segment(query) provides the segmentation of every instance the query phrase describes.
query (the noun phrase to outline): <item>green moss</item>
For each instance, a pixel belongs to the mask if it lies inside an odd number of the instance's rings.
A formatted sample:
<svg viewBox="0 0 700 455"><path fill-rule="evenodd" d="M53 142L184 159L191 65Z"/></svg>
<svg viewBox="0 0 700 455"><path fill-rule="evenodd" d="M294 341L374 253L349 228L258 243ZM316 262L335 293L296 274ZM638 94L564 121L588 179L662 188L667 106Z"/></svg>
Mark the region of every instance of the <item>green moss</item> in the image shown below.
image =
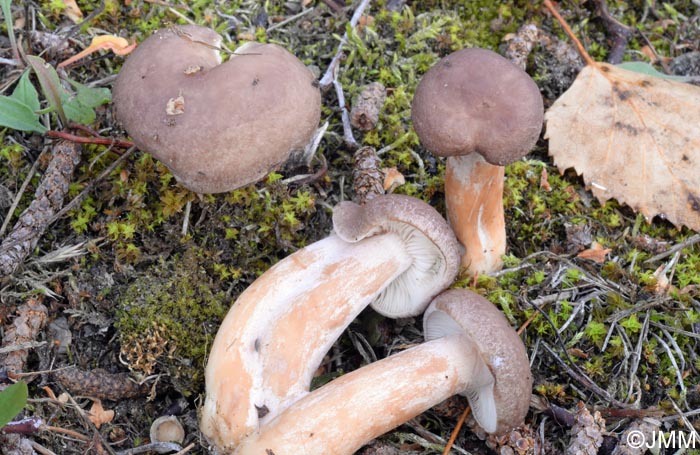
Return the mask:
<svg viewBox="0 0 700 455"><path fill-rule="evenodd" d="M209 277L202 265L203 261L202 252L192 248L180 257L174 257L167 261L162 260L149 268L130 284L118 300L115 326L118 330L122 353L132 370L144 375L163 373L170 377L178 390L187 396L202 390L205 358L218 326L229 308L231 299L218 289L218 284Z"/></svg>

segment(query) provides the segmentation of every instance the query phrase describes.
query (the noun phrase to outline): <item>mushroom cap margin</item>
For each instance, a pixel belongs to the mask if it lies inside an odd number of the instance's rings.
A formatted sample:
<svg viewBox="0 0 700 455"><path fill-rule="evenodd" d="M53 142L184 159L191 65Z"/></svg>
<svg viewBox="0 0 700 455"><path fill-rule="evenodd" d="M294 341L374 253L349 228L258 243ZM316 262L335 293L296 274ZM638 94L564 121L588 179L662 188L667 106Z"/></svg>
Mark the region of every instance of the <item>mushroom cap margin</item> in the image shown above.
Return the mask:
<svg viewBox="0 0 700 455"><path fill-rule="evenodd" d="M526 350L524 345L517 333L510 325L504 315L488 300L475 292L464 289L452 289L444 292L435 298L424 314L424 328L427 340L445 336L430 329L428 321L434 311L442 311L451 317L478 346L483 358L491 371L495 379L493 392L497 414L496 434L502 434L523 423L529 408L533 380Z"/></svg>

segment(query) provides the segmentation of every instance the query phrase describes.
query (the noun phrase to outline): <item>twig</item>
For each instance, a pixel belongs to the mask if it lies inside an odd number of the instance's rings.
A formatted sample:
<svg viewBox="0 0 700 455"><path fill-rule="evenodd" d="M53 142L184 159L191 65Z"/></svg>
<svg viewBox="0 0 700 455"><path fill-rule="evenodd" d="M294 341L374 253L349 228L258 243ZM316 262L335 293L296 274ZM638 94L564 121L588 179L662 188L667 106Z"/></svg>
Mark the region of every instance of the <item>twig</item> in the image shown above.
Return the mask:
<svg viewBox="0 0 700 455"><path fill-rule="evenodd" d="M678 386L680 387L682 396L686 395L686 390L683 379L683 374L677 363L672 351L669 345L659 336L653 332L649 332L657 341L665 351L672 366L676 374L678 382Z"/></svg>
<svg viewBox="0 0 700 455"><path fill-rule="evenodd" d="M677 416L683 423L687 430L696 434L697 437L697 431L693 424L688 420L686 416L671 396L667 392L667 397L673 406L673 407L677 414Z"/></svg>
<svg viewBox="0 0 700 455"><path fill-rule="evenodd" d="M681 412L675 415L663 417L661 420L663 422L668 422L678 420L679 417L691 417L695 416L700 415L700 409L696 409L691 411L685 412L686 413Z"/></svg>
<svg viewBox="0 0 700 455"><path fill-rule="evenodd" d="M71 27L63 39L67 40L73 36L77 32L82 29L83 26L87 24L103 12L105 8L105 4L104 0L101 0L99 5L94 8L80 23L78 23Z"/></svg>
<svg viewBox="0 0 700 455"><path fill-rule="evenodd" d="M84 435L73 430L60 427L44 425L41 429L46 431L63 434L67 435L84 442L89 442L90 438Z"/></svg>
<svg viewBox="0 0 700 455"><path fill-rule="evenodd" d="M88 184L82 191L51 218L49 224L55 221L77 206L83 200L96 184L107 176L118 166L132 154L136 147L131 147L109 166L97 177Z"/></svg>
<svg viewBox="0 0 700 455"><path fill-rule="evenodd" d="M155 442L153 443L145 444L141 446L122 451L116 452L116 455L135 455L151 451L154 451L158 453L179 452L183 450L179 444L167 442Z"/></svg>
<svg viewBox="0 0 700 455"><path fill-rule="evenodd" d="M654 322L652 322L649 324L662 330L680 334L680 335L697 339L700 339L700 334L695 333L670 326Z"/></svg>
<svg viewBox="0 0 700 455"><path fill-rule="evenodd" d="M335 89L339 106L341 110L341 119L344 133L343 135L346 146L352 150L356 150L359 146L353 135L348 110L346 106L344 94L342 86L338 80L339 64L342 54L342 50L348 39L347 30L341 39L336 52L326 72L319 82L319 85L322 90L326 90L332 83ZM364 11L369 4L371 0L362 0L355 11L350 21L350 25L352 28L356 27L358 22Z"/></svg>
<svg viewBox="0 0 700 455"><path fill-rule="evenodd" d="M81 408L70 393L67 393L68 401L72 404L73 408L76 412L83 420L85 424L93 431L93 444L100 444L105 451L111 455L115 455L115 452L111 446L105 442L101 434L92 420L91 421L83 408Z"/></svg>
<svg viewBox="0 0 700 455"><path fill-rule="evenodd" d="M43 296L30 299L19 307L17 311L18 316L9 324L5 327L2 339L3 346L9 346L33 341L45 326L48 316L48 309L42 304ZM28 353L24 351L16 351L0 355L0 364L9 371L13 373L21 373L25 367ZM11 447L16 449L16 453L30 454L35 452L29 450L33 442L18 435L13 436L0 434L0 447L7 449L7 453L11 453ZM41 451L36 446L32 448Z"/></svg>
<svg viewBox="0 0 700 455"><path fill-rule="evenodd" d="M429 431L421 425L414 419L411 419L405 424L415 431L420 437L424 441L431 444L444 446L446 443L445 439ZM463 455L471 455L471 453L457 446L453 446L452 449L459 453ZM414 435L409 433L408 436L413 436L414 438L418 438ZM415 442L420 442L416 440Z"/></svg>
<svg viewBox="0 0 700 455"><path fill-rule="evenodd" d="M0 432L7 434L14 434L31 435L43 431L63 434L84 442L90 442L90 438L73 430L60 427L46 425L41 418L34 417L30 417L18 421L10 422L0 429Z"/></svg>
<svg viewBox="0 0 700 455"><path fill-rule="evenodd" d="M634 391L634 382L633 380L636 376L641 360L644 344L644 340L646 340L649 329L650 317L650 310L647 310L635 349L633 358L632 357L628 375L629 381L629 387L627 397L628 402L632 398Z"/></svg>
<svg viewBox="0 0 700 455"><path fill-rule="evenodd" d="M626 408L627 405L617 400L608 392L600 387L596 384L582 372L578 371L578 367L572 363L573 367L569 367L553 350L547 343L542 343L545 349L560 366L565 370L568 375L598 396L604 399L617 407Z"/></svg>
<svg viewBox="0 0 700 455"><path fill-rule="evenodd" d="M470 408L471 407L467 406L461 415L449 439L446 444L444 449L442 455L449 455L451 449L461 428L470 412Z"/></svg>
<svg viewBox="0 0 700 455"><path fill-rule="evenodd" d="M608 56L608 63L613 64L618 64L622 62L625 50L626 50L628 43L632 36L632 29L618 21L610 14L606 0L594 0L597 6L605 27L612 38L612 44L610 52Z"/></svg>
<svg viewBox="0 0 700 455"><path fill-rule="evenodd" d="M38 452L42 455L57 455L56 453L47 448L33 440L29 440L30 443L33 449L37 452Z"/></svg>
<svg viewBox="0 0 700 455"><path fill-rule="evenodd" d="M31 204L20 216L12 231L8 235L0 246L0 277L7 276L15 272L25 259L31 253L48 226L53 215L62 207L64 198L68 191L74 170L80 161L81 149L77 144L65 141L61 141L53 147L53 157L35 193L35 197Z"/></svg>
<svg viewBox="0 0 700 455"><path fill-rule="evenodd" d="M323 2L324 3L336 13L342 11L343 7L337 3L333 0L322 0Z"/></svg>
<svg viewBox="0 0 700 455"><path fill-rule="evenodd" d="M32 434L37 432L41 429L44 424L42 419L38 418L31 417L7 423L4 427L0 427L0 433L11 434L21 434L25 435Z"/></svg>
<svg viewBox="0 0 700 455"><path fill-rule="evenodd" d="M313 11L313 8L307 8L296 14L287 18L286 19L267 28L266 32L268 33L287 24L296 20Z"/></svg>
<svg viewBox="0 0 700 455"><path fill-rule="evenodd" d="M188 200L185 206L184 216L183 223L181 231L181 235L183 236L187 235L187 233L189 225L189 221L191 209L191 201Z"/></svg>
<svg viewBox="0 0 700 455"><path fill-rule="evenodd" d="M680 243L675 245L671 248L665 252L659 254L648 259L643 262L646 264L655 262L665 258L672 255L681 250L685 248L696 244L700 242L700 234L695 234L684 241Z"/></svg>
<svg viewBox="0 0 700 455"><path fill-rule="evenodd" d="M315 172L311 174L298 175L282 180L283 183L288 185L291 184L301 185L311 183L316 181L320 179L325 176L328 170L327 160L323 154L320 154L321 167Z"/></svg>
<svg viewBox="0 0 700 455"><path fill-rule="evenodd" d="M8 65L13 66L22 66L22 65L21 61L14 59L0 58L0 64Z"/></svg>
<svg viewBox="0 0 700 455"><path fill-rule="evenodd" d="M27 341L25 342L21 342L11 345L0 348L0 354L6 354L17 351L32 349L46 345L48 343L45 341L38 342L36 341Z"/></svg>
<svg viewBox="0 0 700 455"><path fill-rule="evenodd" d="M26 188L31 181L44 154L44 150L37 158L32 165L28 174L21 186L11 206L8 211L4 221L2 227L0 227L0 238L3 236L11 219L13 214L20 202L23 195L26 190Z"/></svg>
<svg viewBox="0 0 700 455"><path fill-rule="evenodd" d="M548 8L553 15L561 25L565 32L574 43L581 57L585 60L587 65L595 66L596 63L591 56L590 56L581 42L574 33L573 31L565 20L559 13L556 9L551 0L544 0L543 5Z"/></svg>
<svg viewBox="0 0 700 455"><path fill-rule="evenodd" d="M345 32L342 37L335 54L326 72L319 82L320 87L325 90L330 86L337 77L336 68L338 67L342 54L342 50L348 39L347 32ZM362 0L355 11L350 21L350 24L352 28L356 27L364 11L369 4L371 0Z"/></svg>
<svg viewBox="0 0 700 455"><path fill-rule="evenodd" d="M195 443L190 443L189 445L185 447L181 450L174 454L172 455L183 455L187 453L192 450L195 446Z"/></svg>
<svg viewBox="0 0 700 455"><path fill-rule="evenodd" d="M304 165L310 169L312 160L318 150L321 141L325 135L327 130L329 126L329 122L326 120L323 125L316 130L312 139L305 147L299 158L295 157L294 159L294 163L300 163Z"/></svg>
<svg viewBox="0 0 700 455"><path fill-rule="evenodd" d="M46 134L47 137L67 140L72 142L102 145L115 146L127 149L135 145L130 141L107 138L99 136L97 137L84 137L75 135L62 131L49 130Z"/></svg>
<svg viewBox="0 0 700 455"><path fill-rule="evenodd" d="M338 103L341 110L341 119L344 133L343 135L346 146L353 150L357 149L359 146L353 135L348 110L346 106L345 99L342 86L335 76L332 82L335 89L338 100Z"/></svg>

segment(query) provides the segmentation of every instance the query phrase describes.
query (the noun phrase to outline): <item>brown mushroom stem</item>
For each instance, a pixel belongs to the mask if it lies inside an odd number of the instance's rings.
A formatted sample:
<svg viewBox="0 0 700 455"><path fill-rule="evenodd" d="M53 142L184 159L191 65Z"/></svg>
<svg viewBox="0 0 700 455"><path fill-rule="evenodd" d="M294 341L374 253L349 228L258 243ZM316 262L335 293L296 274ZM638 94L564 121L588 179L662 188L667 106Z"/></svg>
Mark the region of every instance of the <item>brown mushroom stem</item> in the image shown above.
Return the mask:
<svg viewBox="0 0 700 455"><path fill-rule="evenodd" d="M490 164L479 154L473 153L465 156L454 156L447 159L445 179L445 189L448 217L451 225L459 241L466 248L461 260L462 267L471 275L484 274L500 270L503 263L501 257L506 251L506 235L503 204L502 200L504 181L504 167Z"/></svg>
<svg viewBox="0 0 700 455"><path fill-rule="evenodd" d="M331 236L307 247L282 260L254 282L239 298L223 322L213 345L206 371L207 394L201 422L201 430L217 447L226 451L238 444L241 439L275 416L308 391L312 377L326 352L355 317L379 295L387 286L410 266L412 261L399 234L387 233L367 238L357 243L348 243L335 236Z"/></svg>
<svg viewBox="0 0 700 455"><path fill-rule="evenodd" d="M320 454L351 455L367 442L407 421L451 396L470 388L492 383L494 379L479 353L477 346L466 335L452 335L430 341L366 366L336 379L304 397L244 441L233 454L238 455L254 455L272 453L276 455Z"/></svg>

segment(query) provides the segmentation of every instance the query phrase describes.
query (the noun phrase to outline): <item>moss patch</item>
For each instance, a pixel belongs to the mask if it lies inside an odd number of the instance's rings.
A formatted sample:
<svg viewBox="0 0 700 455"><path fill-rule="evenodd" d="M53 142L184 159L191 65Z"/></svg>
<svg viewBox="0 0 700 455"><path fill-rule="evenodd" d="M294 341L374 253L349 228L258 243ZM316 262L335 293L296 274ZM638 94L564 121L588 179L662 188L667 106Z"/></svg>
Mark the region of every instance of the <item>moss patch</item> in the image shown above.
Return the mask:
<svg viewBox="0 0 700 455"><path fill-rule="evenodd" d="M119 331L122 355L133 371L146 375L163 373L169 375L177 389L187 397L202 390L205 359L219 325L229 308L231 301L205 271L195 249L187 251L183 256L161 261L149 268L130 284L118 301L115 326Z"/></svg>

